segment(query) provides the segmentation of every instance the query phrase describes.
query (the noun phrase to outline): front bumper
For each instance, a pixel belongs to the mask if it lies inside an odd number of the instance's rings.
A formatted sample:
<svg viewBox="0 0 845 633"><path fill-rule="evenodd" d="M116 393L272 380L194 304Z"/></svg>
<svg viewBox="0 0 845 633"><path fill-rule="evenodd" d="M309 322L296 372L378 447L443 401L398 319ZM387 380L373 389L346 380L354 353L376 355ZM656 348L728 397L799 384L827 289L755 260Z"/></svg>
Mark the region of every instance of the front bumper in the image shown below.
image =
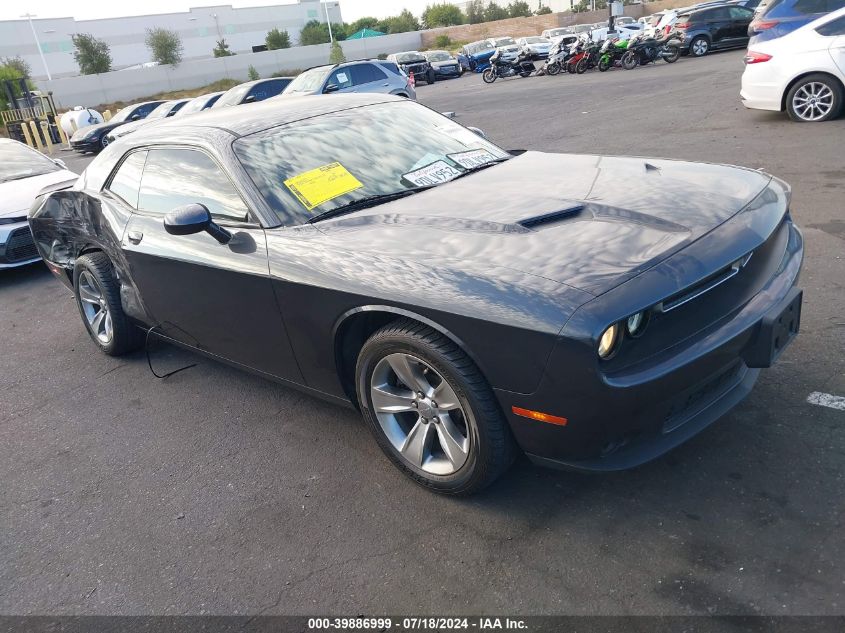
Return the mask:
<svg viewBox="0 0 845 633"><path fill-rule="evenodd" d="M77 141L71 140L69 144L71 148L76 151L87 152L95 152L100 150L101 148L99 137L91 139L82 139Z"/></svg>
<svg viewBox="0 0 845 633"><path fill-rule="evenodd" d="M587 367L589 354L595 357L595 348L582 349L570 339L561 338L551 355L543 379L534 394L524 394L496 391L518 443L533 461L551 467L603 472L629 469L654 459L692 438L732 409L750 393L762 367L768 366L794 337L800 320L801 293L796 287L803 257L803 240L797 228L786 219L783 257L771 265L778 270L740 309L662 353L609 374ZM566 426L538 422L511 414L513 406L567 418ZM776 340L780 348L771 351Z"/></svg>
<svg viewBox="0 0 845 633"><path fill-rule="evenodd" d="M17 267L36 262L41 259L34 242L28 223L24 221L12 224L0 225L0 269Z"/></svg>
<svg viewBox="0 0 845 633"><path fill-rule="evenodd" d="M433 67L436 78L453 78L460 77L461 73L460 65L452 68L443 68Z"/></svg>

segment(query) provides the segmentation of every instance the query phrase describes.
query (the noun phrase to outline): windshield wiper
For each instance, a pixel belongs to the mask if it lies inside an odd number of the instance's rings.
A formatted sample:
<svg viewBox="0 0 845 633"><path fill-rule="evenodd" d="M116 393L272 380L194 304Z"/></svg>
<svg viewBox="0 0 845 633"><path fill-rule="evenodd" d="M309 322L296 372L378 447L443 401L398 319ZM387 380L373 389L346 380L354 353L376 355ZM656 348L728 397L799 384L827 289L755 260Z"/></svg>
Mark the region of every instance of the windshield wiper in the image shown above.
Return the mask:
<svg viewBox="0 0 845 633"><path fill-rule="evenodd" d="M314 223L343 215L401 198L432 188L437 185L428 185L394 192L385 194L377 194L358 199L347 204L321 213L309 219L307 223Z"/></svg>

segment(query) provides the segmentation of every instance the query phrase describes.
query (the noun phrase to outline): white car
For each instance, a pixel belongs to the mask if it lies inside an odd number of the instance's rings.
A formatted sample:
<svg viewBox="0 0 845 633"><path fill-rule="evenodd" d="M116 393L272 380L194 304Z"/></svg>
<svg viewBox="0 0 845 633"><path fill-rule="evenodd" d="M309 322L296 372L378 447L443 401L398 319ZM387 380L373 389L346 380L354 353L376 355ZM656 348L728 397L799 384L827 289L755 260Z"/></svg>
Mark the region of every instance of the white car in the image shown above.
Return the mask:
<svg viewBox="0 0 845 633"><path fill-rule="evenodd" d="M527 54L536 59L544 59L549 56L549 51L552 45L552 41L544 37L532 36L516 39L517 45Z"/></svg>
<svg viewBox="0 0 845 633"><path fill-rule="evenodd" d="M554 40L573 33L572 28L568 27L561 27L557 28L549 29L543 31L539 36L553 41Z"/></svg>
<svg viewBox="0 0 845 633"><path fill-rule="evenodd" d="M500 58L503 60L512 60L516 58L520 52L520 47L512 37L507 36L505 37L491 38L487 40L493 47L500 51Z"/></svg>
<svg viewBox="0 0 845 633"><path fill-rule="evenodd" d="M35 262L40 260L27 220L27 215L38 193L44 188L52 185L73 184L79 176L67 170L63 162L59 160L53 160L15 140L0 138L0 269L16 267Z"/></svg>
<svg viewBox="0 0 845 633"><path fill-rule="evenodd" d="M745 58L746 66L742 77L741 100L746 108L779 111L785 110L793 121L806 122L826 121L837 117L843 110L845 99L845 7L828 14L779 38L751 44Z"/></svg>

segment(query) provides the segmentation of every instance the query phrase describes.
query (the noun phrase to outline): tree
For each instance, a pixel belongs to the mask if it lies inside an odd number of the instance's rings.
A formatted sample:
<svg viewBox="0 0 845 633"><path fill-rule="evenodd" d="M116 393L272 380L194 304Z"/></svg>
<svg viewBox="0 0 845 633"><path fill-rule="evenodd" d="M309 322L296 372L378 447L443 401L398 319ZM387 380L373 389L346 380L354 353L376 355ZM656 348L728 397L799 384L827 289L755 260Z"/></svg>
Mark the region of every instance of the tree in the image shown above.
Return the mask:
<svg viewBox="0 0 845 633"><path fill-rule="evenodd" d="M541 5L538 8L535 12L535 15L546 15L551 14L553 13L552 9L548 6Z"/></svg>
<svg viewBox="0 0 845 633"><path fill-rule="evenodd" d="M472 24L477 24L484 21L484 7L483 0L469 0L465 7L465 18L467 23Z"/></svg>
<svg viewBox="0 0 845 633"><path fill-rule="evenodd" d="M18 65L14 63L14 58L4 60L0 67L0 83L4 80L17 80L25 77ZM4 110L10 108L15 108L14 104L9 104L5 90L0 90L0 110ZM12 92L14 97L21 97L22 94L16 81L11 87Z"/></svg>
<svg viewBox="0 0 845 633"><path fill-rule="evenodd" d="M485 8L484 15L485 21L495 21L505 19L509 17L507 9L500 7L496 2L492 2Z"/></svg>
<svg viewBox="0 0 845 633"><path fill-rule="evenodd" d="M231 56L236 54L230 50L228 45L225 40L225 38L217 41L217 46L212 50L215 58Z"/></svg>
<svg viewBox="0 0 845 633"><path fill-rule="evenodd" d="M378 30L379 20L374 17L362 17L347 26L347 30L350 35L364 29Z"/></svg>
<svg viewBox="0 0 845 633"><path fill-rule="evenodd" d="M260 79L260 75L254 66L250 64L248 67L248 80L253 81Z"/></svg>
<svg viewBox="0 0 845 633"><path fill-rule="evenodd" d="M457 6L452 4L442 3L427 6L422 15L423 28L429 29L439 27L445 27L455 25L463 24L463 14Z"/></svg>
<svg viewBox="0 0 845 633"><path fill-rule="evenodd" d="M532 16L532 12L527 2L523 0L516 0L508 5L507 9L509 16L513 18L520 17L528 17Z"/></svg>
<svg viewBox="0 0 845 633"><path fill-rule="evenodd" d="M575 13L585 12L589 10L590 6L586 0L581 0L579 3L573 6L572 11Z"/></svg>
<svg viewBox="0 0 845 633"><path fill-rule="evenodd" d="M31 77L31 69L28 63L24 59L19 56L14 57L7 57L0 60L0 66L3 66L11 68L17 71L20 77L28 78Z"/></svg>
<svg viewBox="0 0 845 633"><path fill-rule="evenodd" d="M328 43L330 39L328 26L325 22L321 22L317 20L310 20L302 29L300 33L300 46ZM332 24L332 35L334 40L344 40L346 36L346 30L344 24Z"/></svg>
<svg viewBox="0 0 845 633"><path fill-rule="evenodd" d="M330 64L338 64L346 62L346 58L342 47L336 39L332 44L329 59Z"/></svg>
<svg viewBox="0 0 845 633"><path fill-rule="evenodd" d="M72 41L75 48L73 55L79 67L81 73L86 75L109 72L111 69L112 60L109 46L102 40L96 38L92 35L88 34L72 34Z"/></svg>
<svg viewBox="0 0 845 633"><path fill-rule="evenodd" d="M417 31L421 29L421 25L414 15L409 10L405 9L397 16L391 17L379 22L377 30L386 33L391 34Z"/></svg>
<svg viewBox="0 0 845 633"><path fill-rule="evenodd" d="M146 31L145 43L152 53L153 60L160 64L177 65L182 61L183 47L181 40L177 32L163 28L157 27Z"/></svg>
<svg viewBox="0 0 845 633"><path fill-rule="evenodd" d="M281 31L277 28L273 28L266 34L265 43L268 50L274 50L290 48L291 44L289 35L287 31Z"/></svg>

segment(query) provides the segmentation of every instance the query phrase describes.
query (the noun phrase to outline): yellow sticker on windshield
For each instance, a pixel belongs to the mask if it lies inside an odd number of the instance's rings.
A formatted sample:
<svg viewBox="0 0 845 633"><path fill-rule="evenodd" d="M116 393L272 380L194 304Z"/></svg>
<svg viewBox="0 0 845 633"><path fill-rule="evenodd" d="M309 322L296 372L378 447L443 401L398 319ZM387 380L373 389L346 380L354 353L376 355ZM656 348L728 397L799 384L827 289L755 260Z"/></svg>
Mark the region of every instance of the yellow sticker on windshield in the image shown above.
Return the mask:
<svg viewBox="0 0 845 633"><path fill-rule="evenodd" d="M340 163L335 162L300 174L284 181L285 185L309 211L326 202L364 186Z"/></svg>

